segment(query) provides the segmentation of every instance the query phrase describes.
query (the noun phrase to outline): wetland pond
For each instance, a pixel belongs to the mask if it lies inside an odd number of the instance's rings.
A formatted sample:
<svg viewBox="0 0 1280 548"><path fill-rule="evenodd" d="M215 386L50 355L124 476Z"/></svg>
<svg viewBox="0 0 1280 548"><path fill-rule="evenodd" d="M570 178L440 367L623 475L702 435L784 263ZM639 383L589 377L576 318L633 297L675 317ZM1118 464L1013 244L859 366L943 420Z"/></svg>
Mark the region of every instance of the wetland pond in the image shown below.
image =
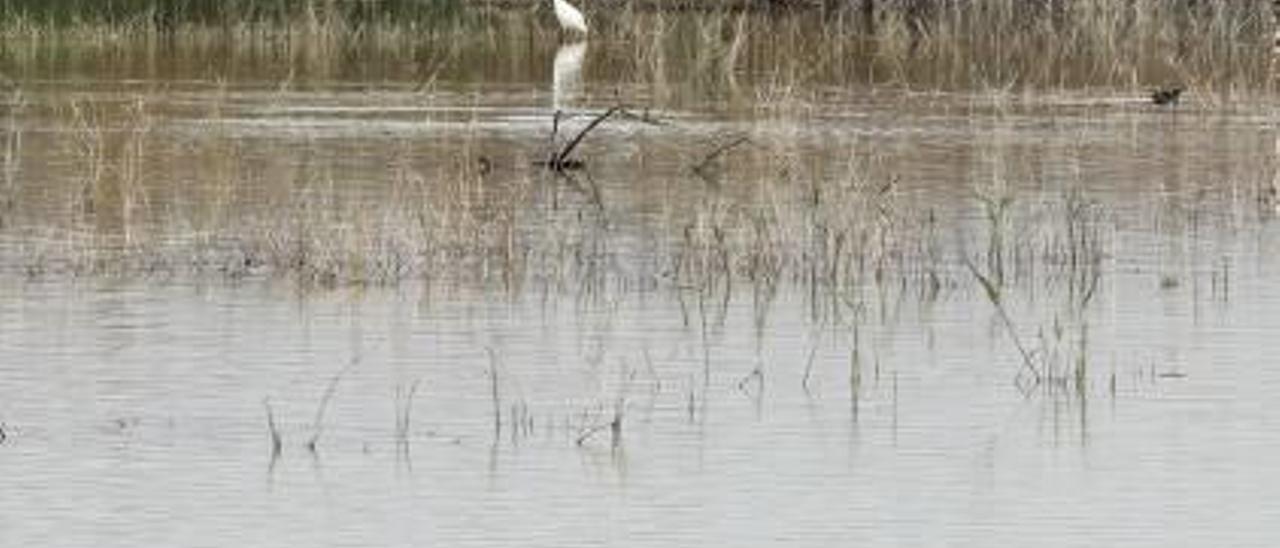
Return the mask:
<svg viewBox="0 0 1280 548"><path fill-rule="evenodd" d="M545 19L493 25L479 38L433 33L409 59L373 46L355 53L203 36L184 41L41 46L24 59L8 51L0 242L0 544L7 546L893 546L1275 546L1280 520L1280 263L1275 184L1280 148L1274 96L1191 88L1178 106L1150 105L1145 87L1069 80L1048 88L957 85L956 65L904 66L850 46L848 66L812 59L797 30L814 23L764 13L688 25L636 22L651 33L594 34L589 42L558 44ZM574 149L582 168L556 172L540 164L609 107L620 106ZM1132 69L1152 81L1169 75L1158 63Z"/></svg>

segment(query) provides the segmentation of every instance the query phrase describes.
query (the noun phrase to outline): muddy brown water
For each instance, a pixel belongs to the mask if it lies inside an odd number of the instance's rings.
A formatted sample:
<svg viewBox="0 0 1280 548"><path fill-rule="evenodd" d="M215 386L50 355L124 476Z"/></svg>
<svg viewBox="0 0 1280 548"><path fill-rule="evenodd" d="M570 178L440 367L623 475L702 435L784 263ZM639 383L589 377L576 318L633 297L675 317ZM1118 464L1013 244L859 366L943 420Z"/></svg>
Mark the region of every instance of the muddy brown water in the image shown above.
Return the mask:
<svg viewBox="0 0 1280 548"><path fill-rule="evenodd" d="M609 61L594 45L541 49L514 62L500 49L476 55L489 72L474 79L449 70L426 88L412 78L305 77L292 81L274 69L210 78L207 70L176 71L159 79L58 66L30 75L9 107L6 189L13 203L0 230L6 262L0 293L0 544L18 546L337 546L1008 545L1273 546L1280 513L1278 370L1280 310L1273 180L1279 134L1269 104L1188 97L1175 109L1148 105L1143 90L1082 87L1005 94L986 90L912 91L898 86L771 82L768 76L706 82L634 80L592 64ZM423 185L435 199L414 207L473 211L511 218L509 238L528 257L514 274L467 251L392 283L303 284L291 273L250 269L244 276L171 266L201 234L233 232L264 217L343 212L335 222L368 229L406 185ZM867 234L938 249L879 272L822 283L815 230L873 226L897 227ZM715 238L686 239L724 225L738 273L752 242L771 241L788 261L776 286L746 278L683 278L676 257ZM579 154L588 166L570 182L532 164L547 154L554 109L566 112L569 133L618 101L661 123L614 119L586 138ZM1062 203L1087 202L1099 277L1082 305L1049 245L1064 226ZM963 261L989 274L992 225L982 197L1008 200L1005 321ZM126 238L168 262L154 269L85 265L79 238L116 244ZM1021 344L1035 367L1063 373L1028 389ZM766 219L764 240L747 236L752 219ZM283 442L273 455L267 406ZM921 289L926 270L940 276L936 292ZM710 152L746 137L698 170ZM865 208L868 193L888 193L889 198Z"/></svg>

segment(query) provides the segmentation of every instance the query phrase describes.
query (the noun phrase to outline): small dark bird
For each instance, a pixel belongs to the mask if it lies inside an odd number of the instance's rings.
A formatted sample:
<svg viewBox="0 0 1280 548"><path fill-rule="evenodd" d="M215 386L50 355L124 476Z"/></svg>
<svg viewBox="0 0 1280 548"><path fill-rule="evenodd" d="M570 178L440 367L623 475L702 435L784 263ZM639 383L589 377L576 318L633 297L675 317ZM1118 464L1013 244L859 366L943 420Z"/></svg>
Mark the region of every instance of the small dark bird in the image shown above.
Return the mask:
<svg viewBox="0 0 1280 548"><path fill-rule="evenodd" d="M1165 88L1158 88L1151 93L1151 101L1157 105L1177 105L1184 88L1180 86L1172 86Z"/></svg>

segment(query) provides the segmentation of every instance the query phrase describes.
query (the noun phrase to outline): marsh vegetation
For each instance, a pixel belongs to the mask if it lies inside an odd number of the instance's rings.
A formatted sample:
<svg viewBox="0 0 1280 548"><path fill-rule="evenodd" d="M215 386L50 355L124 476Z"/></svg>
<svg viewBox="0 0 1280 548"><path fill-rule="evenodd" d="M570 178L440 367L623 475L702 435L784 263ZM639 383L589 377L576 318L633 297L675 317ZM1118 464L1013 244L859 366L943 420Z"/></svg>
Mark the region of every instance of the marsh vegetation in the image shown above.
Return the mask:
<svg viewBox="0 0 1280 548"><path fill-rule="evenodd" d="M16 363L0 367L0 386L17 386L0 404L0 463L38 472L64 435L105 443L120 455L165 445L260 502L260 486L241 485L266 452L268 490L325 481L321 462L347 473L388 457L400 486L430 481L430 494L409 494L448 525L409 527L447 544L494 543L450 529L458 503L508 526L511 539L564 540L519 516L558 506L528 493L553 493L582 516L608 511L583 501L640 494L611 508L635 520L597 519L583 527L602 539L653 511L671 528L654 540L686 545L699 538L678 515L725 516L718 543L760 526L759 506L737 506L774 494L828 524L874 515L859 506L907 491L953 517L973 506L963 492L991 503L990 531L960 535L988 545L1004 537L1112 541L1125 531L1110 521L1128 495L1154 507L1169 496L1164 468L1137 467L1146 484L1126 483L1150 446L1187 456L1166 467L1192 490L1213 490L1234 479L1194 467L1207 458L1256 469L1245 455L1267 454L1273 373L1255 366L1269 333L1280 138L1274 118L1272 13L1254 4L1222 1L908 2L817 6L584 4L593 29L587 43L562 42L545 3L393 2L152 2L0 2L0 70L5 82L0 134L0 349ZM1078 504L1031 495L1075 495L1084 472L1051 468L1038 450L1082 468L1105 461L1103 496ZM1076 508L1101 525L1097 536L1017 517ZM1058 478L1049 484L973 477L975 468ZM392 506L383 483L336 504ZM956 532L896 522L865 541L926 529L933 540ZM1190 511L1158 528L1199 539ZM1265 501L1275 484L1249 481L1239 491ZM272 533L295 542L294 514ZM851 539L814 525L814 542ZM792 495L825 492L839 484L841 501ZM251 530L238 507L219 516ZM1152 104L1162 90L1177 89L1181 100ZM591 480L563 472L578 462ZM16 493L44 488L20 478Z"/></svg>

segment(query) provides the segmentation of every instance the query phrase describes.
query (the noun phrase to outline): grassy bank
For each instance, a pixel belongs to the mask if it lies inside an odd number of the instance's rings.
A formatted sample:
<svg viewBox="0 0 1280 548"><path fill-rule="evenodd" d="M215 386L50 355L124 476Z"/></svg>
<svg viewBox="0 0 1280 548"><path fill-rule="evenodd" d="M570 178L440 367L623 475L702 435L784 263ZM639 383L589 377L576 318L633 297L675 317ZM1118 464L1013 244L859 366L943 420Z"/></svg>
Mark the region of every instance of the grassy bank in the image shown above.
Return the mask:
<svg viewBox="0 0 1280 548"><path fill-rule="evenodd" d="M694 13L731 13L743 11L824 11L830 20L849 15L857 16L866 26L874 26L880 18L910 18L922 30L948 19L977 16L989 21L1012 19L1025 26L1048 20L1053 26L1104 23L1134 25L1171 16L1206 22L1226 17L1238 24L1253 18L1262 24L1271 24L1271 6L1266 2L1235 2L1227 0L1092 0L1070 1L1036 0L580 0L576 2L592 19L613 19L639 12ZM422 26L463 13L487 10L549 10L549 1L535 0L0 0L0 23L11 25L16 21L48 28L69 27L85 24L172 30L188 25L292 24L300 21L321 20L353 27L392 25Z"/></svg>
<svg viewBox="0 0 1280 548"><path fill-rule="evenodd" d="M32 0L7 0L0 3L0 19L7 21L20 20L51 27L65 27L83 24L105 24L129 27L152 26L162 30L172 29L184 24L211 25L272 23L284 24L304 18L318 18L342 22L348 25L380 24L389 21L423 21L455 13L465 5L465 0L379 0L374 2L342 0Z"/></svg>
<svg viewBox="0 0 1280 548"><path fill-rule="evenodd" d="M1177 81L1204 99L1221 100L1271 90L1272 72L1270 15L1252 3L1139 0L1046 3L1005 0L983 0L966 3L883 3L869 18L860 10L755 11L751 12L645 10L637 4L583 4L594 26L589 65L602 80L628 79L643 83L692 81L715 93L762 81L787 90L816 85L878 85L924 90L1056 90L1089 87L1144 89ZM489 9L484 2L431 1L331 2L284 0L277 2L152 2L8 2L0 19L0 73L12 80L56 79L68 73L142 79L270 79L288 75L292 82L340 79L411 82L446 81L524 82L542 78L560 40L550 7L538 2L525 9Z"/></svg>

